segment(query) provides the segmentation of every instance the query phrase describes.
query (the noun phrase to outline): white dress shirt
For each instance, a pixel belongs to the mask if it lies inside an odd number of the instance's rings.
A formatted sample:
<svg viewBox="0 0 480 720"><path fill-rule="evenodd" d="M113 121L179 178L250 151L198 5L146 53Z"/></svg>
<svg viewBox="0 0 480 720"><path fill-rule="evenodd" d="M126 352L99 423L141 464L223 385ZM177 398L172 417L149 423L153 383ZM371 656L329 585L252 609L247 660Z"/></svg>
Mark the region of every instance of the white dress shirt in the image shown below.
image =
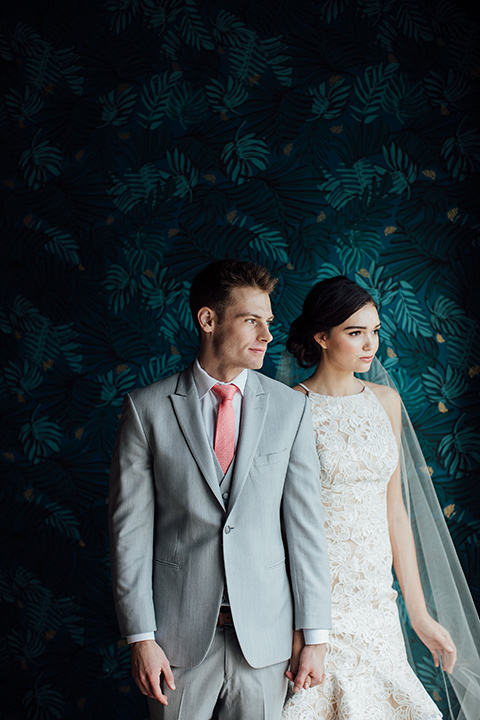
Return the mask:
<svg viewBox="0 0 480 720"><path fill-rule="evenodd" d="M197 358L193 366L193 374L200 402L200 408L209 441L213 449L218 408L220 400L212 389L215 384L234 384L239 389L232 398L232 403L235 414L235 451L236 449L240 430L244 392L248 376L248 370L244 368L239 375L228 383L224 383L210 376L201 366ZM327 642L329 637L329 631L325 629L303 629L305 644L318 644ZM131 634L126 639L129 644L145 640L155 639L154 632Z"/></svg>

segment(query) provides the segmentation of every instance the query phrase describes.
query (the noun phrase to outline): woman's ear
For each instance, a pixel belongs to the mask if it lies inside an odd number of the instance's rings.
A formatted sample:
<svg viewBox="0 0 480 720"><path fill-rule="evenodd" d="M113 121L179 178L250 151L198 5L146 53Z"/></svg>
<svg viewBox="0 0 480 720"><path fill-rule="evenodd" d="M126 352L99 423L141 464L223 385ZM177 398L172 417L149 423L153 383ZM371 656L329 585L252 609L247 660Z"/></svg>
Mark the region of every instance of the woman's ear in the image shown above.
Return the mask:
<svg viewBox="0 0 480 720"><path fill-rule="evenodd" d="M315 341L319 344L322 349L327 349L327 340L326 342L327 333L325 332L318 332L313 336Z"/></svg>
<svg viewBox="0 0 480 720"><path fill-rule="evenodd" d="M214 325L215 315L214 311L208 306L204 306L198 311L197 316L198 322L202 331L206 333L212 333Z"/></svg>

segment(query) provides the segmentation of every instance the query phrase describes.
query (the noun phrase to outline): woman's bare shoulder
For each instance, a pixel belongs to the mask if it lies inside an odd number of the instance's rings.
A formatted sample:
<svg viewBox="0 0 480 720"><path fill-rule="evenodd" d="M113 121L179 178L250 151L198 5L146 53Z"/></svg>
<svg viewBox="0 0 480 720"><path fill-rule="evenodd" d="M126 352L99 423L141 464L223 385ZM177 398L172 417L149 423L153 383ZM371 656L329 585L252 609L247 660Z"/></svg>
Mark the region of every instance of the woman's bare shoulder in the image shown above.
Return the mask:
<svg viewBox="0 0 480 720"><path fill-rule="evenodd" d="M305 395L307 395L307 391L304 386L298 384L292 387L293 390L298 391L304 394Z"/></svg>
<svg viewBox="0 0 480 720"><path fill-rule="evenodd" d="M392 412L396 413L400 410L401 400L399 393L396 389L386 385L365 381L366 386L374 393L387 412Z"/></svg>

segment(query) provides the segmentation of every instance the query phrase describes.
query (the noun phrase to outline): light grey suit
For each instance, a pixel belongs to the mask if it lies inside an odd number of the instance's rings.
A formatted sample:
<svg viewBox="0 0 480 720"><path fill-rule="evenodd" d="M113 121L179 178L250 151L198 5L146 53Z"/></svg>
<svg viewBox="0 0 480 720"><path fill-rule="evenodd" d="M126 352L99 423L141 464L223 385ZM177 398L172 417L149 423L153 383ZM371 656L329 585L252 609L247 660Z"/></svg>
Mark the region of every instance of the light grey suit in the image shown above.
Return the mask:
<svg viewBox="0 0 480 720"><path fill-rule="evenodd" d="M192 667L202 662L211 646L224 590L226 586L238 641L247 663L256 669L284 661L290 657L293 628L330 627L330 582L323 527L318 462L307 398L279 383L250 369L245 389L242 417L228 508L224 502L218 480L217 462L206 434L191 368L126 396L112 462L109 506L113 580L117 612L122 635L130 635L156 629L156 638L174 667ZM282 538L281 516L285 526L286 552ZM284 557L288 555L289 575Z"/></svg>

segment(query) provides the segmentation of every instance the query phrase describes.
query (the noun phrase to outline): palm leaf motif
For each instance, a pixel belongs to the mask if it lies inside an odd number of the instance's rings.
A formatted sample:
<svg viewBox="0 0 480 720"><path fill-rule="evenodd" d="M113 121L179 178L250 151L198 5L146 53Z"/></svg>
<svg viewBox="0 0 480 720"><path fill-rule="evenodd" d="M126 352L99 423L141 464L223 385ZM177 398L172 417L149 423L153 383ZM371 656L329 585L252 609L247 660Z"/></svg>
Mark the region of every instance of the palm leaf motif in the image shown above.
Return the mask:
<svg viewBox="0 0 480 720"><path fill-rule="evenodd" d="M395 143L391 143L390 147L383 147L383 154L385 162L392 172L392 193L401 194L406 190L408 196L410 193L410 186L416 181L418 170L416 165L410 157L404 152L402 148L395 145Z"/></svg>
<svg viewBox="0 0 480 720"><path fill-rule="evenodd" d="M432 41L432 35L420 11L418 3L414 0L400 0L397 5L396 19L400 30L403 34L417 41L421 40L428 41Z"/></svg>
<svg viewBox="0 0 480 720"><path fill-rule="evenodd" d="M63 535L74 541L80 541L79 522L72 510L48 499L42 492L34 491L30 496L29 501L43 509L44 517L44 522L62 535Z"/></svg>
<svg viewBox="0 0 480 720"><path fill-rule="evenodd" d="M293 234L289 239L289 255L290 261L295 270L299 272L309 272L319 266L321 262L327 261L329 257L332 227L332 223L331 219L326 219L322 223L316 222L305 226L303 223Z"/></svg>
<svg viewBox="0 0 480 720"><path fill-rule="evenodd" d="M424 399L421 382L419 378L412 379L408 377L404 368L396 367L392 369L392 375L396 386L408 412L411 417L415 418L418 412L422 407L424 403Z"/></svg>
<svg viewBox="0 0 480 720"><path fill-rule="evenodd" d="M156 130L162 123L168 107L171 97L172 90L179 81L182 76L181 72L175 72L171 73L165 72L151 78L149 83L144 85L140 94L140 99L146 110L138 113L139 121L142 126L151 130Z"/></svg>
<svg viewBox="0 0 480 720"><path fill-rule="evenodd" d="M205 87L205 91L210 107L214 112L225 113L235 113L235 109L244 103L248 97L248 92L242 83L231 76L229 76L226 84L212 77L211 83Z"/></svg>
<svg viewBox="0 0 480 720"><path fill-rule="evenodd" d="M354 86L355 94L360 102L360 106L355 105L351 107L352 114L355 119L361 122L370 123L377 119L379 113L387 90L393 74L397 71L398 65L394 63L385 67L382 62L380 65L366 68L363 79L358 77Z"/></svg>
<svg viewBox="0 0 480 720"><path fill-rule="evenodd" d="M35 464L52 453L57 452L60 448L63 435L62 431L55 421L46 416L36 417L38 411L40 406L37 406L30 421L21 427L18 436L19 442L27 459Z"/></svg>
<svg viewBox="0 0 480 720"><path fill-rule="evenodd" d="M211 39L194 1L195 0L183 0L183 5L180 18L179 28L184 40L187 44L199 49L212 50L214 45Z"/></svg>
<svg viewBox="0 0 480 720"><path fill-rule="evenodd" d="M101 388L100 397L98 407L102 407L106 406L113 407L120 407L126 394L135 386L136 378L130 369L120 373L113 369L105 374L100 375L95 379Z"/></svg>
<svg viewBox="0 0 480 720"><path fill-rule="evenodd" d="M44 246L44 248L64 261L73 265L80 265L79 248L78 243L74 237L69 233L56 228L49 228L44 230L44 233L50 238ZM40 222L36 229L40 229Z"/></svg>
<svg viewBox="0 0 480 720"><path fill-rule="evenodd" d="M250 241L250 248L258 253L260 257L270 258L279 263L284 264L288 263L287 244L279 231L267 227L261 224L250 226L250 231L254 234L254 238Z"/></svg>
<svg viewBox="0 0 480 720"><path fill-rule="evenodd" d="M137 94L133 88L129 87L121 91L112 90L108 95L99 97L99 102L102 107L102 122L98 127L105 127L109 125L116 126L122 126L128 123L134 111L137 98Z"/></svg>
<svg viewBox="0 0 480 720"><path fill-rule="evenodd" d="M156 264L152 270L147 270L140 279L139 286L140 292L145 299L146 306L160 313L164 310L165 306L173 303L176 299L179 291L175 286L174 282L165 280L167 270L166 266L162 269L160 265Z"/></svg>
<svg viewBox="0 0 480 720"><path fill-rule="evenodd" d="M46 720L50 717L59 719L64 716L65 702L61 692L55 689L45 681L41 674L36 680L33 688L27 691L24 696L23 702L29 716L38 720Z"/></svg>
<svg viewBox="0 0 480 720"><path fill-rule="evenodd" d="M432 104L439 106L450 106L454 107L459 106L459 101L467 95L469 91L469 86L465 78L458 74L450 67L446 76L434 71L430 72L423 82L429 99Z"/></svg>
<svg viewBox="0 0 480 720"><path fill-rule="evenodd" d="M324 193L326 201L336 210L342 209L351 201L356 197L361 197L365 193L367 199L375 184L386 171L382 168L373 164L368 158L361 158L350 167L347 167L341 162L337 168L338 177L329 171L325 169L324 173L326 180L318 185L319 190Z"/></svg>
<svg viewBox="0 0 480 720"><path fill-rule="evenodd" d="M468 383L465 376L450 366L447 366L446 371L441 372L435 368L429 367L427 372L422 375L422 383L428 399L432 402L437 403L441 402L451 407L458 404L457 398L460 398L468 389Z"/></svg>
<svg viewBox="0 0 480 720"><path fill-rule="evenodd" d="M427 300L427 305L431 313L431 323L436 332L457 336L462 336L470 332L473 328L473 322L465 313L453 299L439 295L431 307Z"/></svg>
<svg viewBox="0 0 480 720"><path fill-rule="evenodd" d="M447 354L448 362L452 367L461 369L464 371L470 371L477 366L477 360L480 350L479 325L478 321L471 321L470 328L457 336L448 338Z"/></svg>
<svg viewBox="0 0 480 720"><path fill-rule="evenodd" d="M10 117L21 122L31 121L34 117L44 106L44 99L40 93L27 85L22 92L16 89L12 89L9 93L5 94L4 101Z"/></svg>
<svg viewBox="0 0 480 720"><path fill-rule="evenodd" d="M147 271L152 262L156 264L162 261L166 247L166 241L162 230L152 224L144 226L134 232L129 233L124 244L123 251L129 267L133 273L142 272Z"/></svg>
<svg viewBox="0 0 480 720"><path fill-rule="evenodd" d="M384 266L376 265L375 262L371 262L368 265L356 274L355 280L358 284L366 289L380 309L384 308L393 302L396 297L398 288L398 284L390 278L383 277Z"/></svg>
<svg viewBox="0 0 480 720"><path fill-rule="evenodd" d="M444 143L441 151L442 157L451 176L457 180L464 180L472 174L480 161L480 135L473 129L466 129L466 117L460 124L456 132L454 137L448 138Z"/></svg>
<svg viewBox="0 0 480 720"><path fill-rule="evenodd" d="M7 327L10 327L21 332L30 331L34 331L44 325L46 320L35 305L25 298L21 296L17 296L14 301L8 318L9 322ZM4 332L8 331L7 328Z"/></svg>
<svg viewBox="0 0 480 720"><path fill-rule="evenodd" d="M157 0L143 0L142 4L144 13L148 19L148 24L154 28L163 27L169 22L173 21L181 11L181 0L165 0L160 5Z"/></svg>
<svg viewBox="0 0 480 720"><path fill-rule="evenodd" d="M59 176L62 162L62 154L59 149L50 144L48 141L41 141L37 140L38 132L29 149L25 150L21 155L19 161L19 165L26 183L33 189L37 189L52 176Z"/></svg>
<svg viewBox="0 0 480 720"><path fill-rule="evenodd" d="M433 331L416 296L414 289L406 280L400 280L397 297L398 301L396 307L395 316L400 327L416 336L418 335L429 336L433 335Z"/></svg>
<svg viewBox="0 0 480 720"><path fill-rule="evenodd" d="M189 158L176 148L173 152L167 151L166 156L170 171L169 173L161 171L161 178L167 182L170 178L173 182L173 187L172 196L184 197L186 194L191 198L193 188L197 185L199 177L198 171L193 165Z"/></svg>
<svg viewBox="0 0 480 720"><path fill-rule="evenodd" d="M226 144L222 151L221 160L225 166L226 171L233 183L241 184L258 170L264 170L267 166L267 158L270 153L268 146L262 139L256 138L254 133L247 133L240 137L243 124L235 132L234 140Z"/></svg>
<svg viewBox="0 0 480 720"><path fill-rule="evenodd" d="M105 288L110 291L109 300L109 305L113 310L114 313L118 313L124 309L136 293L138 284L136 279L123 266L116 264L112 264L108 271L104 283Z"/></svg>
<svg viewBox="0 0 480 720"><path fill-rule="evenodd" d="M325 19L328 24L332 23L335 20L343 13L348 4L348 0L327 0L322 4L321 13L321 17Z"/></svg>
<svg viewBox="0 0 480 720"><path fill-rule="evenodd" d="M168 100L166 108L167 115L173 120L177 120L184 129L190 124L199 122L205 115L207 111L207 104L203 88L194 91L190 83L186 82L181 83L177 82L172 88Z"/></svg>
<svg viewBox="0 0 480 720"><path fill-rule="evenodd" d="M322 83L316 88L309 88L308 92L313 98L311 112L314 120L322 117L327 120L334 119L342 115L347 104L352 86L346 85L344 77L338 81L328 87L326 83Z"/></svg>
<svg viewBox="0 0 480 720"><path fill-rule="evenodd" d="M449 254L454 251L456 235L452 226L447 227L420 223L406 225L399 223L398 228L391 240L390 245L382 254L382 263L385 268L386 275L391 276L398 274L415 287L425 287L425 291L428 295L439 280L446 275L449 269Z"/></svg>
<svg viewBox="0 0 480 720"><path fill-rule="evenodd" d="M122 178L118 177L113 177L112 185L107 191L113 198L115 204L121 212L129 212L140 203L147 203L151 205L155 204L160 191L164 184L164 176L160 170L152 163L148 163L140 167L137 171L130 169L125 170Z"/></svg>
<svg viewBox="0 0 480 720"><path fill-rule="evenodd" d="M232 76L242 81L246 81L254 77L260 77L267 68L271 69L280 83L290 87L292 69L290 65L291 58L285 55L287 48L280 37L274 37L261 40L255 31L249 28L233 14L221 9L214 23L213 34L216 40L230 48L228 58Z"/></svg>
<svg viewBox="0 0 480 720"><path fill-rule="evenodd" d="M146 386L178 371L179 367L180 355L164 355L160 358L156 357L149 360L148 365L143 367L140 371L138 379L139 379L141 386Z"/></svg>
<svg viewBox="0 0 480 720"><path fill-rule="evenodd" d="M111 13L111 26L115 33L119 34L126 29L139 10L140 4L140 0L109 0L105 4L105 8L107 12Z"/></svg>
<svg viewBox="0 0 480 720"><path fill-rule="evenodd" d="M5 365L3 372L9 388L10 392L25 396L29 396L42 382L42 376L36 366L31 363L28 359L24 359L23 367L16 362L10 362Z"/></svg>
<svg viewBox="0 0 480 720"><path fill-rule="evenodd" d="M422 113L425 107L426 103L422 87L420 83L410 83L406 75L402 72L392 78L387 88L382 102L382 106L385 111L395 114L400 122L405 123Z"/></svg>
<svg viewBox="0 0 480 720"><path fill-rule="evenodd" d="M362 10L362 14L368 17L373 18L377 20L385 13L395 4L395 0L386 0L386 3L382 0L359 0L359 4Z"/></svg>
<svg viewBox="0 0 480 720"><path fill-rule="evenodd" d="M35 633L29 628L22 628L18 630L14 629L7 635L7 642L10 651L15 658L21 662L28 663L33 661L44 653L45 649L45 640Z"/></svg>
<svg viewBox="0 0 480 720"><path fill-rule="evenodd" d="M25 59L25 76L28 84L38 92L42 92L45 87L54 86L62 79L66 81L72 91L76 94L82 94L84 78L80 75L83 69L78 65L79 57L71 47L55 51L51 43L30 27L25 22L19 22L14 29L11 41L15 54Z"/></svg>
<svg viewBox="0 0 480 720"><path fill-rule="evenodd" d="M348 233L340 232L336 243L339 256L345 267L349 270L356 269L363 265L365 257L375 260L377 259L381 248L382 240L378 232L372 231L351 229Z"/></svg>
<svg viewBox="0 0 480 720"><path fill-rule="evenodd" d="M453 431L447 434L441 441L438 448L439 456L448 474L456 478L463 476L471 470L474 462L480 462L480 453L478 447L478 435L475 430L467 426L463 427L464 415L461 415L455 424Z"/></svg>

